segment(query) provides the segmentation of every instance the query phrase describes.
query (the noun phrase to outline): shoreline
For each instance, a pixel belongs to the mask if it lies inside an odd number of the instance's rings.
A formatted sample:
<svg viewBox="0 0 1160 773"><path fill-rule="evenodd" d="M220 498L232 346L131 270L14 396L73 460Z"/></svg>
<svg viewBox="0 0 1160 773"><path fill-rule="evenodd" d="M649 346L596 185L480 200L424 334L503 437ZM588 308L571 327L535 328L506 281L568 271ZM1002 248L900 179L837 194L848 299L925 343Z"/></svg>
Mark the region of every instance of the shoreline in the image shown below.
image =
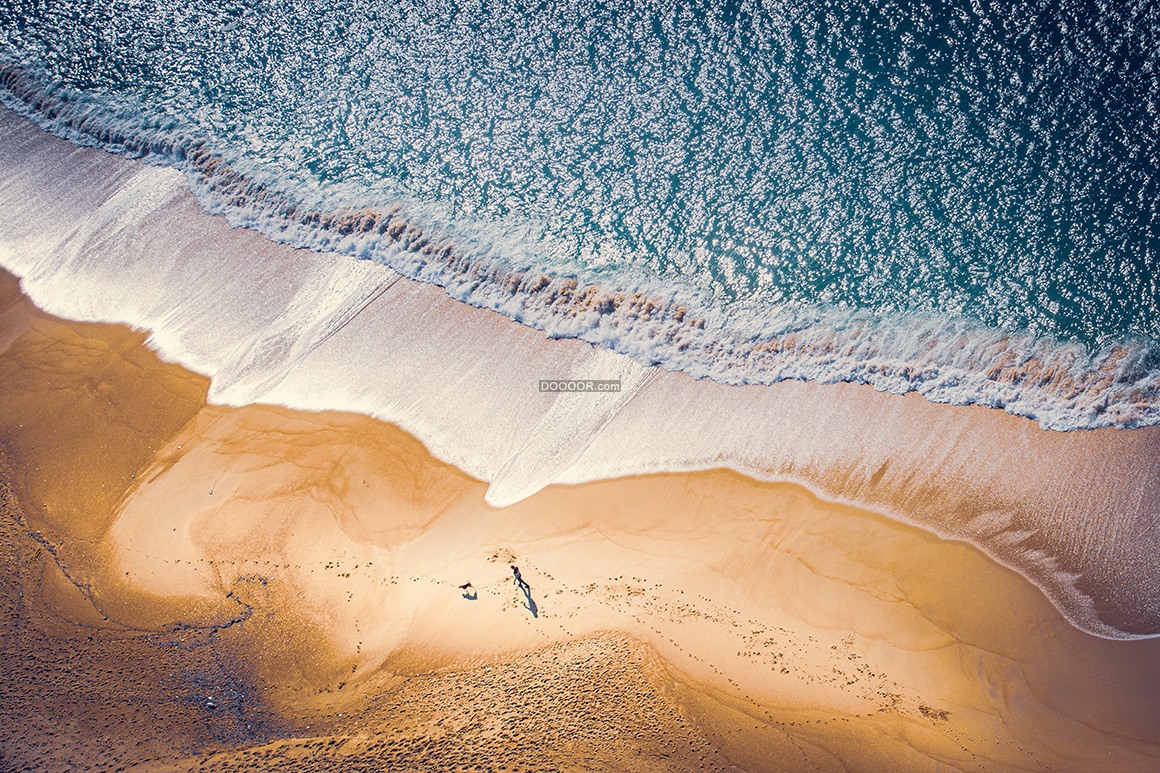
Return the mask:
<svg viewBox="0 0 1160 773"><path fill-rule="evenodd" d="M278 404L297 409L352 411L398 425L419 438L437 457L488 483L486 502L497 507L518 503L553 483L575 484L641 474L729 468L758 480L794 481L830 500L857 503L943 536L968 542L1037 584L1075 626L1095 635L1122 639L1160 634L1160 533L1153 520L1160 507L1160 427L1053 432L996 409L930 403L920 396L876 392L871 386L787 381L768 386L732 387L638 364L576 339L552 339L497 314L449 299L438 287L418 284L376 264L281 246L201 211L180 173L70 145L5 112L2 119L13 140L0 156L0 265L15 273L35 302L64 317L126 323L145 331L161 357L211 377L208 400L219 405ZM545 395L534 390L543 377L620 378L625 390L614 395Z"/></svg>
<svg viewBox="0 0 1160 773"><path fill-rule="evenodd" d="M29 521L5 541L27 547L25 557L4 567L22 570L19 640L0 686L15 696L30 683L51 684L53 697L31 707L35 721L3 723L6 754L93 759L83 731L49 735L59 716L114 745L112 759L181 768L213 755L221 767L327 760L330 748L414 768L423 753L519 755L525 768L560 764L548 751L517 750L485 732L487 716L504 716L523 732L576 733L564 719L579 695L600 696L584 719L583 757L634 771L649 749L693 748L651 769L779 769L800 763L827 770L926 769L935 761L968 770L1050 767L1136 770L1160 758L1160 687L1154 667L1160 640L1108 641L1076 631L1032 585L964 542L950 542L864 509L825 501L793 483L761 483L732 471L654 474L547 488L500 509L486 503L487 484L433 457L419 440L398 428L354 413L300 411L272 405L207 405L207 379L156 358L142 335L119 326L58 320L34 308L10 278L0 278L0 374L9 397L0 407L0 440L13 467L17 505ZM86 705L103 718L122 681L133 686L119 726L93 729ZM98 693L76 702L72 675L97 679ZM514 588L508 564L516 562L532 586L527 599ZM605 732L646 715L643 737ZM47 567L67 566L71 583L35 566L34 555ZM479 598L465 601L456 585L472 580ZM172 740L149 717L171 715ZM429 737L436 720L453 730ZM479 715L474 731L456 718Z"/></svg>
<svg viewBox="0 0 1160 773"><path fill-rule="evenodd" d="M492 311L552 338L577 339L615 353L646 369L654 367L734 386L801 380L813 383L858 383L896 394L920 393L931 402L954 405L980 405L1032 419L1046 429L1135 428L1160 425L1160 370L1154 367L1158 341L1139 332L1098 344L1061 341L1022 330L1008 331L964 318L928 312L889 314L835 307L789 306L727 314L710 303L640 276L631 287L609 285L577 264L543 270L535 256L521 256L520 239L498 224L461 228L449 216L417 202L397 201L384 207L358 200L330 201L322 190L289 191L258 164L240 162L205 139L121 117L103 116L99 102L39 81L28 69L0 61L0 97L9 110L51 134L86 148L98 148L176 173L163 187L175 182L190 191L205 212L291 248L311 250L389 267L390 274L428 285L473 308Z"/></svg>

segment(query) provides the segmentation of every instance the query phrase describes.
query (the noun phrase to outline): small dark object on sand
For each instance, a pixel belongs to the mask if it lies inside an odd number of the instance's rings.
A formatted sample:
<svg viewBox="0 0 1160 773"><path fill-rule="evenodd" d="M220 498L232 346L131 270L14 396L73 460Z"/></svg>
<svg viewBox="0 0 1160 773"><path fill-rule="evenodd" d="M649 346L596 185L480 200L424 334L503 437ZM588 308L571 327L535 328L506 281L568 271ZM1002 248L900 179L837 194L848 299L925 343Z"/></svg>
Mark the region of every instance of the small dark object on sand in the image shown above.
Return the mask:
<svg viewBox="0 0 1160 773"><path fill-rule="evenodd" d="M511 565L516 585L522 590L529 591L530 587L527 582L523 579L518 566Z"/></svg>

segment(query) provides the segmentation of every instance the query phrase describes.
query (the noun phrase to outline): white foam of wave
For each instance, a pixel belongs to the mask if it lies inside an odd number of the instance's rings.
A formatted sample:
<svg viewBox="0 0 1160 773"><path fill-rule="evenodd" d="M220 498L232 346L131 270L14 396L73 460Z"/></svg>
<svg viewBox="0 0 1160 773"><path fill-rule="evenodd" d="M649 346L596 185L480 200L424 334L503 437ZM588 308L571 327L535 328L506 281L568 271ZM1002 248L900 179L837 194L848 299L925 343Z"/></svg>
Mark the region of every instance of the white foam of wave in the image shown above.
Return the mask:
<svg viewBox="0 0 1160 773"><path fill-rule="evenodd" d="M202 207L282 243L371 260L416 280L440 286L452 297L477 307L494 310L555 337L573 337L619 352L647 367L655 365L728 384L768 384L786 380L864 383L899 395L914 391L933 402L984 405L1036 420L1043 427L1062 431L1109 426L1128 428L1160 424L1160 344L1142 339L1128 340L1091 354L1083 347L1025 333L1006 332L967 320L930 313L882 315L837 307L780 305L728 310L687 290L677 291L648 278L618 271L618 281L637 290L623 292L601 286L579 266L557 262L540 234L510 225L456 224L432 205L397 204L383 211L359 209L358 194L303 185L289 198L286 178L244 161L232 163L200 143L165 128L147 125L131 111L123 115L82 95L59 93L10 65L0 69L5 86L0 96L59 135L183 168ZM531 246L546 253L534 260L524 253ZM526 267L549 265L557 272L544 274Z"/></svg>
<svg viewBox="0 0 1160 773"><path fill-rule="evenodd" d="M13 143L0 161L11 174L0 187L0 213L8 226L1 245L4 266L21 277L25 292L43 309L66 318L122 323L146 330L163 357L213 377L208 399L220 404L276 403L310 410L349 409L397 423L427 441L438 455L493 485L487 498L497 506L516 501L547 485L582 452L585 434L595 434L644 381L648 370L612 352L582 345L550 360L510 358L497 372L492 337L482 330L460 329L462 318L450 310L459 305L436 290L405 281L389 267L332 254L289 250L204 215L184 187L182 174L166 168L140 165L100 154L88 157L98 168L90 170L102 185L75 187L39 164L47 138L21 126L10 117ZM539 393L540 379L619 379L621 393L583 396ZM528 339L542 340L534 330L519 328ZM45 181L56 178L62 188L46 190ZM189 222L206 224L192 231Z"/></svg>
<svg viewBox="0 0 1160 773"><path fill-rule="evenodd" d="M459 304L436 288L407 280L385 267L336 255L293 250L208 216L181 187L178 173L70 146L5 113L0 118L0 256L36 304L59 316L126 323L149 330L162 355L213 377L212 400L234 404L266 402L307 409L356 411L398 424L424 441L435 455L492 484L487 498L499 507L548 485L651 472L729 467L758 478L798 481L831 498L846 497L949 536L968 539L1037 582L1076 625L1097 635L1122 638L1160 634L1160 538L1154 525L1160 502L1157 431L1055 434L997 412L947 409L916 398L884 398L847 383L826 388L803 382L737 387L688 379L575 340L558 342L503 317ZM625 391L604 396L540 393L541 378L621 378Z"/></svg>
<svg viewBox="0 0 1160 773"><path fill-rule="evenodd" d="M407 277L442 287L451 297L479 308L492 310L557 337L574 337L623 354L646 366L655 365L728 384L768 384L786 380L864 383L899 395L914 391L933 402L984 405L1036 420L1044 428L1064 431L1105 426L1138 427L1160 423L1160 349L1152 342L1131 339L1091 354L1080 344L995 329L969 320L928 313L881 315L858 309L785 305L753 311L722 309L643 277L620 276L637 289L623 293L548 273L542 287L533 290L538 273L507 270L508 259L495 254L518 255L524 247L510 234L454 233L441 243L466 245L465 253L479 257L469 271L431 259L430 253L402 244L383 245L375 235L340 236L306 227L288 227L280 216L257 208L243 212L221 207L211 192L201 189L199 199L205 207L286 244L366 258L389 265Z"/></svg>

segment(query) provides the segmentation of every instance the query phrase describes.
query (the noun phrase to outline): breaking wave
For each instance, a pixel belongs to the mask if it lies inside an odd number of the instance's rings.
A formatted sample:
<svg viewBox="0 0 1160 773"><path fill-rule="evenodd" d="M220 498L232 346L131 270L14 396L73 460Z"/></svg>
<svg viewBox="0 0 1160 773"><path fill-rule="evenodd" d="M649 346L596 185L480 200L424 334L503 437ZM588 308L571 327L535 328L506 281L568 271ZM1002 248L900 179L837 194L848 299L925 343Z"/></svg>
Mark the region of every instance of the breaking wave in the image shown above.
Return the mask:
<svg viewBox="0 0 1160 773"><path fill-rule="evenodd" d="M373 196L386 204L355 206L367 190L325 185L273 170L258 160L202 137L179 123L146 117L130 103L73 90L16 61L0 61L0 101L49 131L80 145L93 146L183 171L203 208L284 244L379 262L415 280L440 286L454 299L495 311L556 337L573 337L619 352L639 362L729 384L766 384L788 379L864 383L895 393L917 392L933 402L990 406L1038 421L1045 429L1070 430L1110 426L1126 428L1160 424L1160 345L1147 337L1129 337L1097 347L996 327L935 311L877 311L837 304L723 302L702 287L662 279L626 264L604 271L552 249L552 236L529 225L482 219L466 223L438 205L380 187Z"/></svg>

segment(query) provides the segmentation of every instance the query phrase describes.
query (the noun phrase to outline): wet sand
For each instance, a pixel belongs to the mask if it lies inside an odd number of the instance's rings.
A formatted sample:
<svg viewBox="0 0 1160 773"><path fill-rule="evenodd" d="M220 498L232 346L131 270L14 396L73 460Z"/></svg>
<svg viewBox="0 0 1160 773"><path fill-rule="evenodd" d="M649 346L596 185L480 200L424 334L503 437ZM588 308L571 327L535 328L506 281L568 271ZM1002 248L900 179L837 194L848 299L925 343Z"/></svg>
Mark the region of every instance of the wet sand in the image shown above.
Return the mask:
<svg viewBox="0 0 1160 773"><path fill-rule="evenodd" d="M140 334L118 326L65 322L34 309L6 276L0 283L0 446L3 450L3 654L0 745L5 769L201 769L552 770L926 770L941 764L951 769L1149 770L1160 761L1160 640L1113 641L1084 634L1066 621L1037 588L965 542L950 541L853 505L827 501L794 484L757 481L731 471L646 475L552 487L505 508L487 504L488 485L435 457L399 427L356 414L206 405L207 379L157 359ZM512 583L512 562L531 586L526 595ZM469 580L478 597L466 600L457 586Z"/></svg>

